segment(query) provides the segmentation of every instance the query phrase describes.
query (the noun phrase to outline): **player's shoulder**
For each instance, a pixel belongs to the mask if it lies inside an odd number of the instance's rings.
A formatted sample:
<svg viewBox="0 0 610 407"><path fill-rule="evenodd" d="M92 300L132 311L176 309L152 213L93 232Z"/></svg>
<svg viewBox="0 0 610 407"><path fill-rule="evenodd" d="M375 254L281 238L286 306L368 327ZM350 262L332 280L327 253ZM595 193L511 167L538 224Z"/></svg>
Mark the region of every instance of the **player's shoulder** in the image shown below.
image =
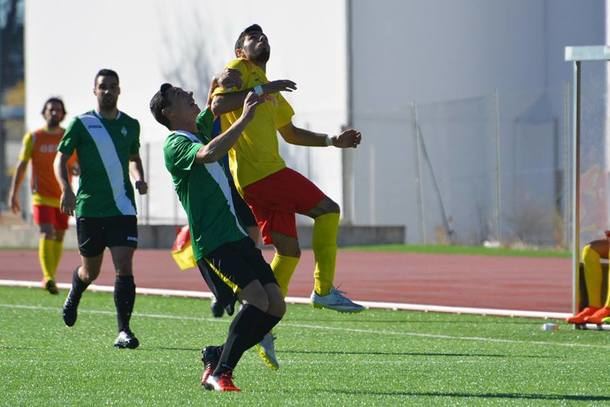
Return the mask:
<svg viewBox="0 0 610 407"><path fill-rule="evenodd" d="M76 130L77 129L83 129L86 127L85 126L82 120L84 120L88 117L92 116L96 116L95 115L93 111L87 111L89 112L82 113L71 118L66 126L66 128L64 134L72 132Z"/></svg>
<svg viewBox="0 0 610 407"><path fill-rule="evenodd" d="M235 58L227 63L226 68L233 69L237 69L241 71L250 71L255 65L251 62L245 59L239 58Z"/></svg>
<svg viewBox="0 0 610 407"><path fill-rule="evenodd" d="M139 126L139 122L137 119L122 111L121 112L121 120L123 120L131 124L134 124Z"/></svg>

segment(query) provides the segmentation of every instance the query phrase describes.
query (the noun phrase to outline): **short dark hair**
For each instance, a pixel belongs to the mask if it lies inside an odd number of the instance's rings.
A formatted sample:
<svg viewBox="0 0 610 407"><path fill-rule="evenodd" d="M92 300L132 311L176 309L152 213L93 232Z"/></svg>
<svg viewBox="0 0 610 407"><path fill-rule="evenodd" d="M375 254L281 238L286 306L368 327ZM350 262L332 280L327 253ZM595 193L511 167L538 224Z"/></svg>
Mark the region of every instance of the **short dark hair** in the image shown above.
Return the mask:
<svg viewBox="0 0 610 407"><path fill-rule="evenodd" d="M119 82L119 77L116 71L115 71L111 69L100 69L95 76L94 81L94 85L97 81L97 78L101 76L108 76L116 78L117 82Z"/></svg>
<svg viewBox="0 0 610 407"><path fill-rule="evenodd" d="M152 114L158 122L166 127L171 130L170 125L169 119L162 113L163 109L171 105L170 101L166 92L173 87L170 83L165 83L160 86L159 92L158 90L150 101L149 107Z"/></svg>
<svg viewBox="0 0 610 407"><path fill-rule="evenodd" d="M235 44L235 50L240 49L243 47L244 40L247 35L256 32L263 32L263 31L260 25L256 24L252 24L245 29L240 33L238 38Z"/></svg>
<svg viewBox="0 0 610 407"><path fill-rule="evenodd" d="M64 115L67 113L65 107L64 103L62 99L58 97L50 97L44 102L41 113L43 116L49 103L57 103L61 105Z"/></svg>

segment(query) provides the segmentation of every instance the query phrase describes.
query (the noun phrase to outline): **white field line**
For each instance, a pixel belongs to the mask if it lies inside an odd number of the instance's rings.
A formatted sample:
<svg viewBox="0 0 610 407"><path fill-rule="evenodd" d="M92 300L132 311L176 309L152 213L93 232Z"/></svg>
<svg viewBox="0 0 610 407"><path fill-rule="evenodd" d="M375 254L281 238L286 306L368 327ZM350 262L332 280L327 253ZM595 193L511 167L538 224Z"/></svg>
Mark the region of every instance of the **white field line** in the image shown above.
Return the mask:
<svg viewBox="0 0 610 407"><path fill-rule="evenodd" d="M369 309L370 308L431 312L465 314L499 316L516 317L525 317L549 319L565 319L572 314L566 313L539 311L517 310L509 310L485 308L458 307L448 306L415 304L365 301L356 301ZM212 294L208 292L149 288L141 288L137 287L136 292L140 294L183 297L194 298L211 298ZM0 280L0 286L6 286L40 288L40 281ZM286 302L293 304L310 304L310 299L303 297L286 297ZM97 285L92 284L86 290L104 292L113 292L114 287ZM58 287L69 290L71 286L66 283L57 283Z"/></svg>
<svg viewBox="0 0 610 407"><path fill-rule="evenodd" d="M324 331L336 331L348 333L372 335L377 336L381 335L394 336L414 337L426 339L432 339L458 341L468 341L488 343L497 343L513 345L536 345L548 347L549 346L573 348L584 348L610 350L610 345L602 345L575 343L540 341L517 340L498 338L435 334L372 329L364 329L322 326L322 325L281 322L282 328L310 329ZM134 312L133 316L140 318L145 318L179 320L222 323L230 323L231 319L221 319L198 317L194 317L166 314L151 314ZM59 314L60 309L56 307L52 307L12 304L0 304L0 308L11 309L23 309L37 311L57 312ZM115 311L97 310L79 309L79 314L89 314L115 316Z"/></svg>

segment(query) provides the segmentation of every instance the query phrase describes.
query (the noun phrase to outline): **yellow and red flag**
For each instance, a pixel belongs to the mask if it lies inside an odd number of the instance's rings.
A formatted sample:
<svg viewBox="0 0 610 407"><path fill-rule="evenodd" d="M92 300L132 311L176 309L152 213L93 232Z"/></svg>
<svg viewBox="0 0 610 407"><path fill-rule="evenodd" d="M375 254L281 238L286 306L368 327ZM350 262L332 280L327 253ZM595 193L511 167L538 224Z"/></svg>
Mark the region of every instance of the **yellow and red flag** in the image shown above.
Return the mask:
<svg viewBox="0 0 610 407"><path fill-rule="evenodd" d="M191 243L189 226L185 224L178 232L174 243L171 252L172 257L182 271L197 267L197 264L195 260Z"/></svg>

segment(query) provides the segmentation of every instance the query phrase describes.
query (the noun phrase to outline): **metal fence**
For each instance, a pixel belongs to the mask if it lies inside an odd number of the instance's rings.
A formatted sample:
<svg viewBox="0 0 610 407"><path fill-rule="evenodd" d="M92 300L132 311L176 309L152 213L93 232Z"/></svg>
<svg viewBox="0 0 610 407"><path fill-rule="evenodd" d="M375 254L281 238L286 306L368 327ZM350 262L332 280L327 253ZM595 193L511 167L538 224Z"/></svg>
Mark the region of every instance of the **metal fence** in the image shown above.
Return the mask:
<svg viewBox="0 0 610 407"><path fill-rule="evenodd" d="M357 124L366 136L365 143L354 154L359 155L344 182L353 184L353 196L344 197L344 204L349 206L353 224L404 225L408 228L408 243L494 244L511 245L522 243L529 245L566 247L569 234L569 135L567 105L569 88L567 84L561 89L550 89L497 92L479 97L425 104L413 104L392 116L355 115ZM162 142L143 143L141 153L149 184L149 195L136 197L141 224L184 224L186 219L163 163ZM312 160L289 155L286 159L305 174L319 173L308 168ZM599 149L585 148L598 166L605 177L605 163L599 156ZM7 161L12 165L19 147L7 146ZM310 154L309 149L301 149L302 154ZM583 165L583 172L593 166ZM596 100L591 107L600 105Z"/></svg>

